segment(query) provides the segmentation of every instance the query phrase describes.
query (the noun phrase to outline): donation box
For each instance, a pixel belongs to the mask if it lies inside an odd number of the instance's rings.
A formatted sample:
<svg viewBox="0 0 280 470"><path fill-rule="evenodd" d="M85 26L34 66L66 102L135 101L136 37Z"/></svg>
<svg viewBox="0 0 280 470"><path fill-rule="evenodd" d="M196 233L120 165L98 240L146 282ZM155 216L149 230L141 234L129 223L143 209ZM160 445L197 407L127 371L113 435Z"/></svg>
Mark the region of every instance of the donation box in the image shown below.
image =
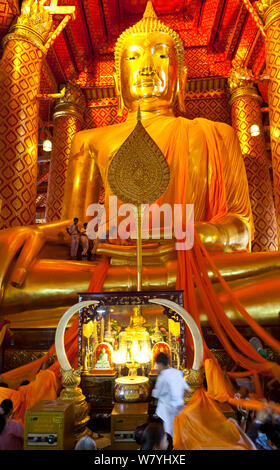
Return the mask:
<svg viewBox="0 0 280 470"><path fill-rule="evenodd" d="M74 427L74 409L72 401L52 400L50 401L41 401L25 412L24 441L24 450L69 450L74 449L75 444Z"/></svg>

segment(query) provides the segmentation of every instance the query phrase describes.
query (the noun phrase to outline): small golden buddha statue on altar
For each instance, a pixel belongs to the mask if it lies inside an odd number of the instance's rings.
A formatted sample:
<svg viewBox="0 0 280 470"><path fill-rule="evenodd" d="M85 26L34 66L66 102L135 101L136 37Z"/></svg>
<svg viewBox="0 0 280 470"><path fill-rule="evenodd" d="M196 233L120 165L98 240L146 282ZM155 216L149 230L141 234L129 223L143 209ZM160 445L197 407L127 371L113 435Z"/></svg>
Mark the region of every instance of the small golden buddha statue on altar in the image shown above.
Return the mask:
<svg viewBox="0 0 280 470"><path fill-rule="evenodd" d="M158 202L162 204L193 204L195 228L206 248L213 253L216 265L250 315L262 324L278 324L280 304L279 252L261 253L250 253L250 241L254 232L245 167L236 135L230 126L202 119L189 120L184 117L174 117L174 105L177 98L183 113L186 72L184 65L184 47L178 34L159 21L149 0L143 19L123 32L117 42L115 54L116 69L115 80L120 112L124 106L128 111L127 121L107 127L84 130L74 135L65 186L64 209L61 221L40 226L11 228L0 232L1 319L7 318L15 324L24 320L28 325L40 321L40 325L55 326L65 309L77 301L77 292L87 291L93 271L86 263L65 260L67 239L65 229L75 216L84 221L89 204L98 202L100 187L105 187L105 209L111 194L107 179L108 168L113 157L134 129L137 121L137 112L140 102L142 124L166 157L171 171L171 177L168 189ZM173 240L147 240L143 245L143 290L175 289L179 264ZM110 257L110 265L103 287L104 291L136 291L136 254L135 245L128 243L123 244L107 240L97 248L97 255ZM230 319L238 322L238 315L225 296L220 299ZM209 268L209 273L215 287L216 278ZM201 310L202 322L207 319Z"/></svg>
<svg viewBox="0 0 280 470"><path fill-rule="evenodd" d="M134 307L133 308L133 315L131 315L130 319L130 323L128 327L124 330L128 333L129 332L136 332L134 331L146 333L147 331L145 327L146 321L146 320L142 315L140 306L136 306Z"/></svg>
<svg viewBox="0 0 280 470"><path fill-rule="evenodd" d="M150 362L151 360L151 342L149 333L145 327L146 320L141 313L141 306L135 306L133 309L133 313L130 318L130 323L128 327L126 327L124 331L119 334L119 351L123 351L122 358L129 370L129 375L137 375L137 367Z"/></svg>
<svg viewBox="0 0 280 470"><path fill-rule="evenodd" d="M137 369L142 366L149 364L151 361L151 342L149 334L145 327L146 321L141 312L141 306L133 306L133 313L130 318L129 326L125 328L125 330L119 334L119 348L114 355L114 361L116 365L125 365L128 369L128 375L118 377L115 381L115 397L117 401L131 402L144 401L148 398L150 392L149 383L149 379L144 375L142 370L142 375L137 375Z"/></svg>

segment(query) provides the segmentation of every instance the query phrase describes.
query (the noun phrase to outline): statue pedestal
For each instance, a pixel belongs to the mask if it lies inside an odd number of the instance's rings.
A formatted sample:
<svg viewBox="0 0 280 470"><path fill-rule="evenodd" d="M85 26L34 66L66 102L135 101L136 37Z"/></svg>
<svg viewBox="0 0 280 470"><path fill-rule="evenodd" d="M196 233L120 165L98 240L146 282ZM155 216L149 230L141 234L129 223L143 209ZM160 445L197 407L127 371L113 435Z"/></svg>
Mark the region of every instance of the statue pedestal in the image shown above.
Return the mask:
<svg viewBox="0 0 280 470"><path fill-rule="evenodd" d="M111 377L115 377L116 375L116 370L114 369L93 369L90 371L90 375L92 375L100 377L105 377L103 376Z"/></svg>
<svg viewBox="0 0 280 470"><path fill-rule="evenodd" d="M148 421L148 403L131 403L127 404L123 403L117 403L114 407L111 416L111 446L112 450L137 450L139 446L134 439L134 433L136 428Z"/></svg>
<svg viewBox="0 0 280 470"><path fill-rule="evenodd" d="M94 419L97 415L102 418L111 413L113 407L114 401L114 389L115 381L117 374L115 371L107 374L103 374L103 371L100 370L100 374L90 374L82 375L81 380L81 386L83 393L86 397L90 407L91 417Z"/></svg>

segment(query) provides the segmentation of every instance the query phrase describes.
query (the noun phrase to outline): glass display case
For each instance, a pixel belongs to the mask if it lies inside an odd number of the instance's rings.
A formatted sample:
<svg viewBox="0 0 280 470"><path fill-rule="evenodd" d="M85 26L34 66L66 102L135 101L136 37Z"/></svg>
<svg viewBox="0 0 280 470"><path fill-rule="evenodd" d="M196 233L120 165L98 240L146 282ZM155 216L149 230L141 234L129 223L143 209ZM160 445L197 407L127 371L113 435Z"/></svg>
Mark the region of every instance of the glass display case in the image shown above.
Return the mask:
<svg viewBox="0 0 280 470"><path fill-rule="evenodd" d="M150 392L157 375L155 359L159 352L165 352L169 357L171 365L176 368L184 367L185 349L185 332L184 321L174 311L160 305L148 302L154 299L166 299L183 306L183 291L171 291L151 292L143 292L83 293L79 294L79 301L92 300L98 301L98 304L81 309L79 313L78 352L78 361L82 371L82 378L83 390L86 395L90 395L95 403L104 402L104 392L105 388L108 402L130 402L149 401ZM98 390L103 390L103 397L98 395Z"/></svg>
<svg viewBox="0 0 280 470"><path fill-rule="evenodd" d="M84 373L89 374L105 375L117 373L118 377L139 375L147 376L155 370L154 354L163 351L169 355L172 366L177 367L184 366L184 353L185 345L184 322L176 313L162 306L149 303L149 300L158 298L171 300L183 306L183 291L164 291L156 292L126 293L122 292L108 293L85 293L79 294L79 301L90 300L97 300L99 304L82 309L79 313L79 365Z"/></svg>

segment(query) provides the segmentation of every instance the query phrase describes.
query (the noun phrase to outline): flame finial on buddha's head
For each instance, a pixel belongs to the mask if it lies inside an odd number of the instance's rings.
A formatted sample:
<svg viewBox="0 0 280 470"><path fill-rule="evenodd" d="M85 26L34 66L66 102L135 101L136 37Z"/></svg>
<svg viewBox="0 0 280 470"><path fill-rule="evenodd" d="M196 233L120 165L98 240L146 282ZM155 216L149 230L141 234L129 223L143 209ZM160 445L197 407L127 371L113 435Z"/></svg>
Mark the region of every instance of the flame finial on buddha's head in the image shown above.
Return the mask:
<svg viewBox="0 0 280 470"><path fill-rule="evenodd" d="M157 16L154 10L152 1L150 0L148 0L145 11L143 15L143 18L156 18L157 20Z"/></svg>

